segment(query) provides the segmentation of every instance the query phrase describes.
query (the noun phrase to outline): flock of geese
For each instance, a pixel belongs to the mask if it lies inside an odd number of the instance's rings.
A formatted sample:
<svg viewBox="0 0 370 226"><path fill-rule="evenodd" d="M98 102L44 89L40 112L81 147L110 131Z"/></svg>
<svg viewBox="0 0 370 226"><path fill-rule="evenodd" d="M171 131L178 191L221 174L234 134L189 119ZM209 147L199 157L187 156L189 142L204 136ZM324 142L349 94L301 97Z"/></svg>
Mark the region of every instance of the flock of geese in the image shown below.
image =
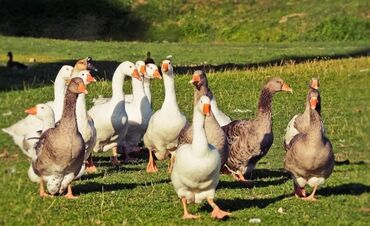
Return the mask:
<svg viewBox="0 0 370 226"><path fill-rule="evenodd" d="M266 155L273 142L272 119L271 107L274 93L293 91L281 78L275 77L269 79L262 88L258 103L258 110L255 118L251 119L232 120L219 109L215 98L209 86L205 72L201 70L195 71L190 82L194 87L194 106L192 123L188 122L177 103L173 67L171 57L162 61L160 73L149 54L147 60L134 63L127 61L123 62L116 68L112 80L112 98L100 97L94 100L92 109L86 110L85 96L88 92L86 87L95 80L89 70L95 70L90 57L78 60L74 66L65 65L59 70L54 83L54 100L26 110L29 116L2 130L10 135L23 152L32 160L27 174L31 181L39 183L40 197L65 194L65 198L75 198L72 192L71 182L86 173L92 173L96 171L92 156L93 152L112 150L112 165L120 164L117 157L119 153L128 155L138 149L138 145L142 139L149 152L149 158L146 171L152 174L158 170L155 160L171 159L168 168L174 188L183 205L183 218L190 219L199 217L190 213L187 208L187 203L199 203L206 199L212 208L212 217L220 220L232 214L222 210L214 201L215 193L219 180L220 172L230 173L237 181L248 182L246 178L250 175L259 160ZM304 112L294 116L287 126L284 142L286 152L285 168L293 178L295 195L305 200L315 200L316 189L330 176L334 166L334 156L331 143L326 137L324 127L320 116L321 110L321 102L318 79L313 79L309 82ZM165 95L161 108L153 113L151 105L151 79L163 79ZM128 95L123 92L124 77L132 77L132 94ZM304 190L306 183L314 188L309 197Z"/></svg>

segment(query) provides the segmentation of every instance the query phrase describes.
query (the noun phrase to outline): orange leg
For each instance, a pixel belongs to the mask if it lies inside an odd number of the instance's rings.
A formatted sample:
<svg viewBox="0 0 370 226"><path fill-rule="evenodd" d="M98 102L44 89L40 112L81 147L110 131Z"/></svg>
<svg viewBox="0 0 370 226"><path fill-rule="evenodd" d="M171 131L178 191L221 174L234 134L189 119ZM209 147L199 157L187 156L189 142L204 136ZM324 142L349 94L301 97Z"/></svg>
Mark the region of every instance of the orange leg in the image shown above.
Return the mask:
<svg viewBox="0 0 370 226"><path fill-rule="evenodd" d="M40 179L39 185L40 183L39 192L40 197L44 198L45 197L49 197L50 195L45 192L44 186L44 182L42 176Z"/></svg>
<svg viewBox="0 0 370 226"><path fill-rule="evenodd" d="M225 218L226 217L232 216L231 215L231 213L221 210L216 204L213 200L212 198L207 198L207 200L209 204L213 209L213 210L211 214L212 218L216 219L220 219L221 220Z"/></svg>
<svg viewBox="0 0 370 226"><path fill-rule="evenodd" d="M184 197L180 200L182 201L184 213L182 218L185 219L195 219L200 217L201 216L197 216L189 213L187 207L187 201L185 197Z"/></svg>
<svg viewBox="0 0 370 226"><path fill-rule="evenodd" d="M149 149L148 152L149 150L149 158L146 170L149 173L154 173L158 171L158 169L155 162L153 155L153 151Z"/></svg>
<svg viewBox="0 0 370 226"><path fill-rule="evenodd" d="M67 195L66 193L65 198L70 199L75 199L79 197L73 195L72 191L71 184L69 184L67 190Z"/></svg>
<svg viewBox="0 0 370 226"><path fill-rule="evenodd" d="M315 185L311 194L307 197L302 198L303 200L308 201L317 201L317 200L314 196L316 192L318 185Z"/></svg>
<svg viewBox="0 0 370 226"><path fill-rule="evenodd" d="M97 170L97 169L94 163L92 158L92 154L91 153L87 160L86 165L86 169L87 173L91 174L96 172Z"/></svg>
<svg viewBox="0 0 370 226"><path fill-rule="evenodd" d="M113 147L112 150L113 153L112 154L111 164L114 166L118 166L120 165L120 161L118 159L117 147Z"/></svg>

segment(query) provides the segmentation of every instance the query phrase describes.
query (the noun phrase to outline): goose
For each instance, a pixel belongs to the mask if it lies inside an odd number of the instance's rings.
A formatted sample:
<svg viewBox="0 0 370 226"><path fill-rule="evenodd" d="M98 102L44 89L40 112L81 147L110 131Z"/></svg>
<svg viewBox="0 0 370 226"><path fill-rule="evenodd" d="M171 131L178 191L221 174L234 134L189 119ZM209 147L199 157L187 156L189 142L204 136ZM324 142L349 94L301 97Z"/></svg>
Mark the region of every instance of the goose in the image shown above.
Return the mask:
<svg viewBox="0 0 370 226"><path fill-rule="evenodd" d="M295 126L295 121L300 120L301 116L302 117L304 116L302 114L298 114L294 116L293 117L288 124L288 125L285 131L286 132L284 138L284 146L288 148L289 145L294 136L298 134L299 132ZM316 78L312 78L309 84L309 87L318 90L319 88L319 80ZM321 116L321 100L319 95L319 101L317 105L316 106L316 110ZM324 134L325 132L325 130L322 122L322 128Z"/></svg>
<svg viewBox="0 0 370 226"><path fill-rule="evenodd" d="M147 58L146 58L144 63L146 64L144 65L151 64L155 64L154 60L151 58L151 53L149 50L147 53Z"/></svg>
<svg viewBox="0 0 370 226"><path fill-rule="evenodd" d="M83 166L83 163L85 151L85 144L81 134L78 130L76 115L76 104L79 93L87 93L83 80L77 77L72 79L68 86L65 94L63 112L62 117L55 127L47 130L42 134L36 148L37 155L33 160L28 172L31 181L38 182L40 186L39 193L42 198L51 195L63 194L67 188L67 190L65 197L69 199L76 198L72 192L71 183L80 171ZM46 183L47 192L45 191L44 182Z"/></svg>
<svg viewBox="0 0 370 226"><path fill-rule="evenodd" d="M131 62L125 61L118 66L115 71L112 80L112 98L107 102L100 104L95 104L88 112L94 121L97 134L97 139L96 144L93 150L96 152L100 150L104 152L112 149L113 153L112 162L113 165L118 165L119 163L117 156L117 149L118 145L122 145L127 132L128 126L127 122L128 120L125 108L125 97L122 89L125 76L131 76L140 81L141 78L135 65Z"/></svg>
<svg viewBox="0 0 370 226"><path fill-rule="evenodd" d="M78 129L82 136L85 143L85 152L84 159L86 163L86 167L86 172L91 173L96 172L96 167L93 162L91 155L92 151L95 146L96 142L96 131L93 120L87 113L86 106L85 93L80 93L77 99L76 108L76 114ZM79 72L76 77L80 77L83 81L85 85L87 85L93 82L96 82L95 78L91 74L89 70L84 70ZM81 173L85 172L85 171L81 172Z"/></svg>
<svg viewBox="0 0 370 226"><path fill-rule="evenodd" d="M220 155L213 145L209 144L204 127L205 127L205 115L210 116L210 97L202 95L194 106L193 117L193 139L191 144L183 144L179 146L176 152L176 158L171 176L171 180L175 190L183 205L184 212L183 217L185 219L189 219L198 218L199 216L192 215L187 208L187 203L201 203L205 198L213 209L211 216L217 219L222 219L231 215L231 214L220 209L213 200L215 196L215 191L218 184L221 165Z"/></svg>
<svg viewBox="0 0 370 226"><path fill-rule="evenodd" d="M11 69L24 70L28 68L27 66L23 64L16 61L13 61L13 56L12 52L8 52L7 57L8 55L8 61L6 67Z"/></svg>
<svg viewBox="0 0 370 226"><path fill-rule="evenodd" d="M28 116L20 120L7 128L3 128L2 131L10 135L13 139L16 145L18 145L23 151L23 139L26 134L33 133L37 131L42 130L42 121L33 115L28 115ZM63 107L63 102L64 96L63 98L65 87L66 81L69 80L74 67L67 65L62 66L57 75L54 84L54 101L46 103L53 109L54 115L54 122L57 118L56 115L61 115Z"/></svg>
<svg viewBox="0 0 370 226"><path fill-rule="evenodd" d="M152 114L151 104L148 97L145 92L144 81L148 79L145 78L141 81L136 79L132 79L133 92L131 101L125 101L125 107L128 117L128 131L125 140L124 152L129 160L129 154L135 149L142 138L147 129L149 120ZM149 64L145 65L144 61L137 61L136 66L139 70L142 76L161 78L157 66L153 64Z"/></svg>
<svg viewBox="0 0 370 226"><path fill-rule="evenodd" d="M255 167L257 162L264 156L266 155L273 142L272 123L272 115L271 108L273 95L277 92L284 91L292 92L292 89L280 78L274 77L269 79L262 89L259 99L258 106L258 110L256 118L248 120L236 120L225 126L223 128L226 134L229 147L229 156L225 165L227 170L231 172L234 178L238 181L242 181L247 182L244 176L246 173L250 174Z"/></svg>
<svg viewBox="0 0 370 226"><path fill-rule="evenodd" d="M289 146L286 146L286 154L284 163L284 167L291 175L293 179L294 187L296 197L301 197L305 200L312 201L316 200L315 196L318 186L324 183L327 178L331 175L334 167L334 157L332 145L329 139L324 134L322 130L322 123L320 115L317 110L317 106L319 99L319 91L311 88L310 89L307 95L306 107L305 111L300 119L295 121L295 127L301 132L294 136ZM307 197L304 187L307 184L313 188L312 193Z"/></svg>
<svg viewBox="0 0 370 226"><path fill-rule="evenodd" d="M223 130L218 122L215 117L213 111L215 110L211 107L212 110L209 117L206 117L205 121L205 125L204 125L208 142L216 148L220 155L221 159L221 167L225 164L228 157L228 152L229 152L225 134ZM214 97L209 87L208 86L208 82L207 77L205 72L201 70L198 70L193 73L192 79L189 83L193 84L195 88L194 91L194 105L199 101L200 97L204 95L208 96L211 100L211 106L212 106L213 97ZM179 140L179 146L184 143L191 143L193 139L193 128L188 124L180 131Z"/></svg>
<svg viewBox="0 0 370 226"><path fill-rule="evenodd" d="M177 146L178 141L177 139L180 132L186 123L186 117L181 113L176 100L175 85L173 70L173 67L170 59L167 59L162 62L162 68L165 91L165 96L164 101L160 109L153 114L149 121L147 130L144 136L144 145L148 148L149 154L149 159L146 170L147 172L152 173L157 172L158 170L153 157L153 151L158 160L162 160L168 156L172 151L169 169L173 168L172 167L174 152Z"/></svg>
<svg viewBox="0 0 370 226"><path fill-rule="evenodd" d="M45 104L37 104L37 105L31 108L25 110L25 113L32 115L33 115L42 121L43 127L42 125L42 130L31 132L25 135L23 141L23 146L22 150L26 156L30 158L30 159L34 159L36 156L36 145L42 133L46 131L47 129L52 128L53 128L55 124L54 117L54 113L52 109L49 105Z"/></svg>

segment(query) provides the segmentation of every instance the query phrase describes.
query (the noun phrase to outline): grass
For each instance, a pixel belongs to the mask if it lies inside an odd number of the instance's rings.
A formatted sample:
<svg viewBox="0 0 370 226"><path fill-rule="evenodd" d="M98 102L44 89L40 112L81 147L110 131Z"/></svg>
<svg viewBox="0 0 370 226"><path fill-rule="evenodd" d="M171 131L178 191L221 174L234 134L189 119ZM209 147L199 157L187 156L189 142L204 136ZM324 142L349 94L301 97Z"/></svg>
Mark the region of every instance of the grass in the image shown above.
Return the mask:
<svg viewBox="0 0 370 226"><path fill-rule="evenodd" d="M175 0L167 1L153 0L149 1L137 0L81 0L77 2L72 0L56 0L52 1L38 0L31 1L23 0L14 1L8 0L3 0L0 10L0 33L6 35L59 38L60 39L99 40L131 40L166 42L262 42L323 41L343 41L368 40L370 35L369 4L367 0L355 0L351 1L341 0L292 0L226 1L215 0L209 1L191 1Z"/></svg>
<svg viewBox="0 0 370 226"><path fill-rule="evenodd" d="M293 94L279 93L275 95L273 103L273 119L274 143L267 156L260 161L253 175L255 185L252 189L235 182L227 175L221 175L216 201L221 207L232 212L233 216L225 222L216 222L209 217L211 209L207 204L191 205L190 209L193 213L201 215L201 219L193 221L181 221L182 209L181 204L175 193L166 170L166 162L159 162L160 173L151 175L145 173L146 160L142 159L134 164L125 164L118 168L110 166L107 154L94 155L99 169L96 174L84 176L81 180L74 182L74 192L81 196L76 200L69 200L59 197L41 200L38 196L38 185L30 182L26 173L29 163L9 137L0 132L1 152L6 151L10 154L0 158L0 188L2 192L0 202L0 225L114 225L174 225L181 224L208 225L212 224L245 225L252 218L260 218L264 225L367 225L369 219L370 187L369 177L370 169L370 141L367 136L370 129L370 77L370 57L320 61L245 70L229 70L222 72L210 72L208 76L210 85L222 110L234 119L254 117L260 88L269 76L281 76L294 90ZM308 81L313 76L320 76L322 102L322 114L327 133L333 144L336 160L336 164L333 174L318 191L319 202L314 203L304 202L291 196L293 189L292 181L282 169L285 151L281 145L285 127L293 115L303 110ZM5 127L25 116L24 109L41 102L52 99L52 86L39 87L31 85L24 88L0 93L1 104L0 109L1 120L0 127ZM86 43L46 40L45 43L56 43L50 51L50 58L55 57L57 61L92 54L98 60L107 59L119 61L126 57L131 60L136 57L126 55L129 51L119 54L113 46L127 46L122 43L98 43L88 47ZM208 53L194 45L188 46L188 52L199 50L195 53L180 55L178 50L186 47L179 45L170 49L165 49L160 58L168 52L174 52L175 62L190 63L195 56L213 62L240 62L244 55L234 49L217 58L215 54L205 57ZM192 88L188 83L189 75L176 77L177 98L180 108L191 121ZM32 39L18 39L20 43L14 46L25 56L40 48L35 54L40 54L45 42ZM110 82L105 80L89 86L88 105L91 106L91 100L100 94L111 95ZM153 84L153 107L158 110L163 100L163 83L156 80ZM255 58L276 54L273 44L271 49L253 50L258 55L250 61L261 62ZM81 52L77 53L71 48L71 55L57 53L63 52L63 44L66 50L72 46L81 46ZM21 44L27 41L36 44L23 49ZM298 51L299 45L293 44L291 48L292 54ZM131 85L126 81L124 89L128 93ZM335 51L345 51L340 46L334 45ZM56 69L50 68L48 73L55 75ZM303 47L301 51L307 53L311 49ZM159 52L163 45L153 46ZM331 51L315 49L326 54ZM132 50L141 43L131 45ZM279 213L278 208L283 208L284 213ZM116 52L107 56L108 51ZM284 48L278 44L276 48Z"/></svg>

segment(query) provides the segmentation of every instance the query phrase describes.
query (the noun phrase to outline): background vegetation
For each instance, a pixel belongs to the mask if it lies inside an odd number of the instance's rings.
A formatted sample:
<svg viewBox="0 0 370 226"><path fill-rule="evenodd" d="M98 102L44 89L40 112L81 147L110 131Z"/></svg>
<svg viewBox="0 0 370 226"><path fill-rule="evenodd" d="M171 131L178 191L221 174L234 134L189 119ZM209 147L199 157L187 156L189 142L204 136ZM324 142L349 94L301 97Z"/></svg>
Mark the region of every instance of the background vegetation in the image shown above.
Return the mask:
<svg viewBox="0 0 370 226"><path fill-rule="evenodd" d="M0 35L44 37L63 39L96 40L133 40L163 42L176 42L180 41L191 42L274 42L309 41L342 41L367 40L370 35L370 3L366 0L349 1L345 0L238 0L234 1L208 0L171 0L167 1L153 0L81 0L77 1L69 0L16 0L0 0Z"/></svg>

